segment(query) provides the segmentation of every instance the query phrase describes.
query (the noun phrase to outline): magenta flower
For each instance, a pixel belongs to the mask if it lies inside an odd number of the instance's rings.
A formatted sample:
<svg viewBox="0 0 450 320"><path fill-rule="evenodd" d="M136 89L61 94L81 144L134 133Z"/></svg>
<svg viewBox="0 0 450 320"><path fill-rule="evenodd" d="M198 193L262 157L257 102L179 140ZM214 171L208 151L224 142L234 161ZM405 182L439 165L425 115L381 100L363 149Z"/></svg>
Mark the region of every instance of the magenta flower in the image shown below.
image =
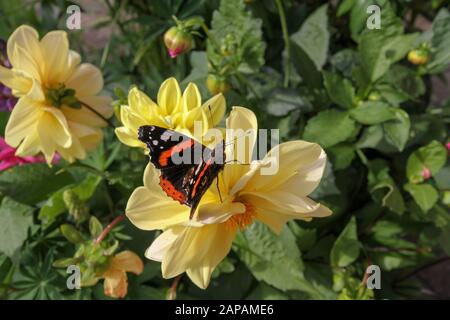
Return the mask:
<svg viewBox="0 0 450 320"><path fill-rule="evenodd" d="M15 155L16 149L8 145L3 138L0 137L0 172L14 166L32 163L38 163L45 162L44 156L33 156L19 157ZM58 162L60 157L56 155L53 160L53 163Z"/></svg>
<svg viewBox="0 0 450 320"><path fill-rule="evenodd" d="M1 83L0 84L0 111L11 111L15 105L17 101L17 97L16 99L12 94L11 89L5 86ZM2 40L0 38L0 66L6 67L7 68L11 68L11 65L8 59L6 51L6 43Z"/></svg>

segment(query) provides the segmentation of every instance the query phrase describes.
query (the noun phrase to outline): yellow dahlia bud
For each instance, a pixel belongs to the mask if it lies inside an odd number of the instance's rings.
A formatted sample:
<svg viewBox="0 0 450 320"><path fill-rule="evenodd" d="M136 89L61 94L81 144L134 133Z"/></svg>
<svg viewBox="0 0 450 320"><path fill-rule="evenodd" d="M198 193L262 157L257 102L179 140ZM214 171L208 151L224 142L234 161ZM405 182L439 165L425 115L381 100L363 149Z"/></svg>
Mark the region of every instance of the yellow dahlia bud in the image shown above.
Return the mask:
<svg viewBox="0 0 450 320"><path fill-rule="evenodd" d="M430 60L430 56L428 51L423 49L415 49L417 50L413 50L408 53L408 61L413 64L416 65L421 65L425 64Z"/></svg>
<svg viewBox="0 0 450 320"><path fill-rule="evenodd" d="M230 84L226 81L225 77L216 75L214 74L209 74L206 83L207 87L211 94L225 93L229 91L231 88Z"/></svg>
<svg viewBox="0 0 450 320"><path fill-rule="evenodd" d="M164 35L164 42L171 58L174 58L179 55L189 51L193 45L193 39L192 35L179 27L175 26L169 29Z"/></svg>

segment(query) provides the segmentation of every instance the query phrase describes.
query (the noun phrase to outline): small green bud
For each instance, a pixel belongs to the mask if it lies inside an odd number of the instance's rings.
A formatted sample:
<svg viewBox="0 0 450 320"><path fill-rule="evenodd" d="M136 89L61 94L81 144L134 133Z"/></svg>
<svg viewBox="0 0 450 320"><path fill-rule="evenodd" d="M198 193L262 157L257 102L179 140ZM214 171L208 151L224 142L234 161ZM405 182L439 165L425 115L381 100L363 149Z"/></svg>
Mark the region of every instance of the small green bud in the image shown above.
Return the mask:
<svg viewBox="0 0 450 320"><path fill-rule="evenodd" d="M64 224L60 226L60 230L63 236L70 242L74 244L78 244L84 241L82 234L76 229L76 228L71 225L67 224Z"/></svg>

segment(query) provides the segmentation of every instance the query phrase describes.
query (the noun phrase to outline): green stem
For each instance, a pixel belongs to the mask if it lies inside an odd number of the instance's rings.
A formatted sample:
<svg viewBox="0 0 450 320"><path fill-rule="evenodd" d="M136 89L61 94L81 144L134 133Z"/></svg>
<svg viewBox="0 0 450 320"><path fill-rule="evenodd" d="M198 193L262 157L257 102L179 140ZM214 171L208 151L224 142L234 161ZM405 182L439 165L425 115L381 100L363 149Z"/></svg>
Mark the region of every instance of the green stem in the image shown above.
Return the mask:
<svg viewBox="0 0 450 320"><path fill-rule="evenodd" d="M360 159L363 164L367 166L369 162L368 161L368 160L364 154L360 149L356 149L356 152Z"/></svg>
<svg viewBox="0 0 450 320"><path fill-rule="evenodd" d="M216 47L217 51L220 52L220 47L219 45L211 34L209 30L209 29L206 24L202 21L200 25L203 30L205 33L208 39L210 39L210 40L214 47Z"/></svg>
<svg viewBox="0 0 450 320"><path fill-rule="evenodd" d="M288 87L289 83L290 75L290 43L288 31L285 14L282 2L282 0L275 0L277 8L279 13L283 36L285 46L286 56L285 66L284 83L284 87Z"/></svg>
<svg viewBox="0 0 450 320"><path fill-rule="evenodd" d="M84 102L82 102L80 101L82 105L88 109L99 117L107 123L108 125L109 126L114 129L115 127L113 123L107 118L106 118L100 113L92 107Z"/></svg>

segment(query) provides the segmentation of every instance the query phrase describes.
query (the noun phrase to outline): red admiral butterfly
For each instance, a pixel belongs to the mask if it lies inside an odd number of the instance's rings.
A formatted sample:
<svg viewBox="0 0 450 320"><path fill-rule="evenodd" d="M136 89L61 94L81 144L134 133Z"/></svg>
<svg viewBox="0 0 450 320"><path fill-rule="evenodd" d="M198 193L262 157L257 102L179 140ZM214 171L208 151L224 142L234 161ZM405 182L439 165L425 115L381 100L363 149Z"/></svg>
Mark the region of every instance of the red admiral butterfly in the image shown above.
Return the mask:
<svg viewBox="0 0 450 320"><path fill-rule="evenodd" d="M191 220L199 203L203 195L224 167L225 144L222 140L213 150L189 137L173 130L151 125L147 125L139 128L138 133L139 140L145 143L149 149L150 160L156 168L161 170L160 180L159 184L168 196L191 208L190 215Z"/></svg>

